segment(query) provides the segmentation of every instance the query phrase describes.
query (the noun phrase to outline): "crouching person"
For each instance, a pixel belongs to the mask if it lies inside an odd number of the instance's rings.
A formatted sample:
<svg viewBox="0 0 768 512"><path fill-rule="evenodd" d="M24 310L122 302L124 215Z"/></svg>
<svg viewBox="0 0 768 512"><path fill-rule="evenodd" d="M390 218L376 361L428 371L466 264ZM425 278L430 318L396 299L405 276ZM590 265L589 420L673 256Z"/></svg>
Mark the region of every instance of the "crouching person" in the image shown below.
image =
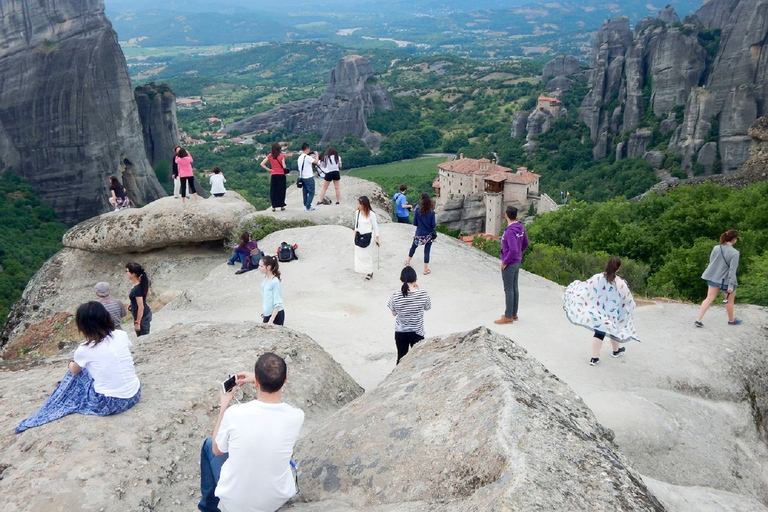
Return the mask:
<svg viewBox="0 0 768 512"><path fill-rule="evenodd" d="M227 393L220 391L221 407L212 437L206 439L201 450L201 499L197 507L203 512L219 512L219 501L228 512L262 512L275 511L297 493L290 465L292 453L304 420L304 411L281 401L281 389L287 379L286 363L282 358L272 353L265 353L257 359L254 373L245 372L236 374L238 387L252 382L257 390L257 399L250 402L228 407L234 395L235 389Z"/></svg>

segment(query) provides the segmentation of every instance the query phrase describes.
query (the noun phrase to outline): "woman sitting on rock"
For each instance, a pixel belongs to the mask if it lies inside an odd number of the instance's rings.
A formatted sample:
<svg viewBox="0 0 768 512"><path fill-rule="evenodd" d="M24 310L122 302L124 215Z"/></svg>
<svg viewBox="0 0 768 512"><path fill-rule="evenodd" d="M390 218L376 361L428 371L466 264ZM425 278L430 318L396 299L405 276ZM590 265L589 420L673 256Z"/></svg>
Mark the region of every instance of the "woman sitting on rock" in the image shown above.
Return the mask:
<svg viewBox="0 0 768 512"><path fill-rule="evenodd" d="M130 207L130 200L127 196L126 190L115 176L110 176L110 194L109 203L111 204L115 211Z"/></svg>
<svg viewBox="0 0 768 512"><path fill-rule="evenodd" d="M249 232L243 232L240 237L241 241L239 245L235 248L235 252L228 262L230 264L234 264L234 261L238 260L242 262L241 268L235 274L241 274L256 269L263 254L258 247L257 242L251 238Z"/></svg>
<svg viewBox="0 0 768 512"><path fill-rule="evenodd" d="M124 412L139 401L141 393L139 380L136 375L132 356L130 352L131 342L124 331L115 329L110 315L101 303L94 301L80 305L76 313L76 325L85 339L75 351L73 358L68 365L68 372L53 393L38 411L17 426L14 432L19 433L31 428L42 425L73 413L88 415L105 416Z"/></svg>
<svg viewBox="0 0 768 512"><path fill-rule="evenodd" d="M145 335L150 333L150 325L152 317L152 313L146 301L149 292L150 282L148 277L144 269L139 264L131 262L126 264L126 272L128 278L134 286L129 294L131 312L134 318L134 330L137 336Z"/></svg>

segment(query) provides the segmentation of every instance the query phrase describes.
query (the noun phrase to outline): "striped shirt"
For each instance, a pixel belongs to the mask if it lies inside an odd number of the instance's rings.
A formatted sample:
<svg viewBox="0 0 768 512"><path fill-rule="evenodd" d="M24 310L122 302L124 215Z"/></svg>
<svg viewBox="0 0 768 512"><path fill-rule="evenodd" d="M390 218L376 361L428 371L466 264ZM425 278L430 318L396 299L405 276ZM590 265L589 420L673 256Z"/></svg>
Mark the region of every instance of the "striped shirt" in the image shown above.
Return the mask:
<svg viewBox="0 0 768 512"><path fill-rule="evenodd" d="M103 298L98 300L105 308L112 318L114 327L117 329L121 329L121 319L127 315L126 307L120 301L110 298Z"/></svg>
<svg viewBox="0 0 768 512"><path fill-rule="evenodd" d="M398 290L391 295L388 304L389 309L398 314L395 318L395 332L414 332L425 337L424 322L424 311L431 309L431 300L429 294L424 290L417 290L409 291L407 296L403 297L402 291Z"/></svg>

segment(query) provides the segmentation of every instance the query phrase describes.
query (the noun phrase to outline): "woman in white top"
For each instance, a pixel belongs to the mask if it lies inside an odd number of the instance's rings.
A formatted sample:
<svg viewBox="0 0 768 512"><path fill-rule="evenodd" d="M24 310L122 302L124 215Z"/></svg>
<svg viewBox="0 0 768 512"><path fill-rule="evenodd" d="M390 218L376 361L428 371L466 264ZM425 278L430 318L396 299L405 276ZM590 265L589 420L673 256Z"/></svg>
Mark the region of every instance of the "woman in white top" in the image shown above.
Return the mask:
<svg viewBox="0 0 768 512"><path fill-rule="evenodd" d="M336 204L338 205L340 201L340 170L342 167L342 163L338 153L333 147L329 147L323 154L323 158L320 158L319 165L320 169L323 174L324 183L317 205L323 204L326 192L331 182L333 182L335 190Z"/></svg>
<svg viewBox="0 0 768 512"><path fill-rule="evenodd" d="M213 173L208 176L211 187L210 192L215 197L221 197L225 195L226 190L224 186L226 180L219 166L213 167Z"/></svg>
<svg viewBox="0 0 768 512"><path fill-rule="evenodd" d="M358 200L358 210L356 214L355 231L355 272L360 273L364 273L366 281L371 280L373 276L373 257L372 240L378 247L379 243L379 233L376 215L372 209L368 196L361 196Z"/></svg>
<svg viewBox="0 0 768 512"><path fill-rule="evenodd" d="M79 330L86 338L76 350L73 358L68 365L68 372L53 393L38 411L20 423L15 429L16 433L50 422L72 413L105 416L124 412L139 401L141 393L139 380L136 375L133 360L130 351L131 343L124 331L115 329L110 315L101 303L93 301L80 305L76 313L76 324Z"/></svg>

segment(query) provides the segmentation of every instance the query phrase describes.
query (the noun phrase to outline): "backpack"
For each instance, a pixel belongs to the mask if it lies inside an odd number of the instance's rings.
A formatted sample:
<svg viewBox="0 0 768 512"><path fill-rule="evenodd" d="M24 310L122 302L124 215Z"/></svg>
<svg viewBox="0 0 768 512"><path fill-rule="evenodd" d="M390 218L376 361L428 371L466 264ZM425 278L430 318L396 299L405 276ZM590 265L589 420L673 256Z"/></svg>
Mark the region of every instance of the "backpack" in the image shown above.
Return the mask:
<svg viewBox="0 0 768 512"><path fill-rule="evenodd" d="M289 262L295 259L298 260L295 250L298 246L295 244L291 245L283 241L277 251L277 258L279 262Z"/></svg>

